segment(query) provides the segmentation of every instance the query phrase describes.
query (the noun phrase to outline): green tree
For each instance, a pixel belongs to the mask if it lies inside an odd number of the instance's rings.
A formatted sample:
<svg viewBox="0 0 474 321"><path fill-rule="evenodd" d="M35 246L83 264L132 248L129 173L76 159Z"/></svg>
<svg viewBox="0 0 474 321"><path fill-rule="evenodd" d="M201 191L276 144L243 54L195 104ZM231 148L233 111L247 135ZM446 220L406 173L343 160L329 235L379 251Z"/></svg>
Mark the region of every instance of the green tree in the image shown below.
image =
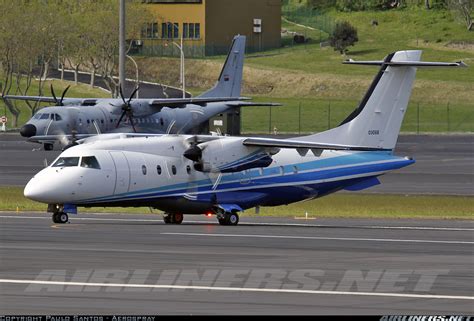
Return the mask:
<svg viewBox="0 0 474 321"><path fill-rule="evenodd" d="M348 22L346 20L341 22L337 22L333 32L330 37L330 44L334 49L335 51L339 51L340 53L345 55L348 51L347 47L352 46L358 41L357 29Z"/></svg>

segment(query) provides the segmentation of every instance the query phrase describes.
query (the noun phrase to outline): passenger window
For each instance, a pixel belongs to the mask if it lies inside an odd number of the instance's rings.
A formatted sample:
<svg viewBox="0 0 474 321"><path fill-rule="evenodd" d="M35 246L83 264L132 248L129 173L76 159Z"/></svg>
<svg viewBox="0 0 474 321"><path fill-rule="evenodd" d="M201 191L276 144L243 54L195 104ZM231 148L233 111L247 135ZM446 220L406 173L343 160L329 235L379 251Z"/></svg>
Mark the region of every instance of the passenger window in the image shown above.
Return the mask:
<svg viewBox="0 0 474 321"><path fill-rule="evenodd" d="M142 171L143 175L146 175L147 173L147 169L145 165L142 165Z"/></svg>
<svg viewBox="0 0 474 321"><path fill-rule="evenodd" d="M293 166L293 170L294 174L297 174L298 173L298 169L297 166Z"/></svg>
<svg viewBox="0 0 474 321"><path fill-rule="evenodd" d="M187 165L186 168L187 174L191 174L191 169L190 165Z"/></svg>
<svg viewBox="0 0 474 321"><path fill-rule="evenodd" d="M81 167L87 168L100 169L100 166L96 158L97 157L91 156L87 157L82 157L81 163Z"/></svg>
<svg viewBox="0 0 474 321"><path fill-rule="evenodd" d="M78 165L79 161L79 157L61 157L51 166L54 167L73 167Z"/></svg>
<svg viewBox="0 0 474 321"><path fill-rule="evenodd" d="M175 165L172 165L172 174L175 175L177 174L177 170Z"/></svg>
<svg viewBox="0 0 474 321"><path fill-rule="evenodd" d="M90 120L88 118L87 120L87 124L90 124Z"/></svg>
<svg viewBox="0 0 474 321"><path fill-rule="evenodd" d="M160 165L157 165L157 171L158 175L161 175L162 171L162 170Z"/></svg>

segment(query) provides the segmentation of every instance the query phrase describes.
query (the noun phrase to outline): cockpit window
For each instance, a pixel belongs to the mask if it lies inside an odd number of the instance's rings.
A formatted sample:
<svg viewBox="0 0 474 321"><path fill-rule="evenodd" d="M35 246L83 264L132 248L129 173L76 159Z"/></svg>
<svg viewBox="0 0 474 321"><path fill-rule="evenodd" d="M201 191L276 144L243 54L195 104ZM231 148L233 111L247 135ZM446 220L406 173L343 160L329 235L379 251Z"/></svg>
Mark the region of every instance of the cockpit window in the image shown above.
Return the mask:
<svg viewBox="0 0 474 321"><path fill-rule="evenodd" d="M49 113L43 113L42 115L41 113L41 118L39 119L49 119L50 115Z"/></svg>
<svg viewBox="0 0 474 321"><path fill-rule="evenodd" d="M61 121L62 119L60 115L58 114L54 114L56 122L57 121Z"/></svg>
<svg viewBox="0 0 474 321"><path fill-rule="evenodd" d="M79 162L79 157L61 157L51 166L54 167L71 167L78 166Z"/></svg>
<svg viewBox="0 0 474 321"><path fill-rule="evenodd" d="M97 157L91 156L87 157L82 157L81 166L81 167L97 169L100 169L100 166L96 158Z"/></svg>
<svg viewBox="0 0 474 321"><path fill-rule="evenodd" d="M40 119L42 115L42 113L38 113L32 118L36 119Z"/></svg>

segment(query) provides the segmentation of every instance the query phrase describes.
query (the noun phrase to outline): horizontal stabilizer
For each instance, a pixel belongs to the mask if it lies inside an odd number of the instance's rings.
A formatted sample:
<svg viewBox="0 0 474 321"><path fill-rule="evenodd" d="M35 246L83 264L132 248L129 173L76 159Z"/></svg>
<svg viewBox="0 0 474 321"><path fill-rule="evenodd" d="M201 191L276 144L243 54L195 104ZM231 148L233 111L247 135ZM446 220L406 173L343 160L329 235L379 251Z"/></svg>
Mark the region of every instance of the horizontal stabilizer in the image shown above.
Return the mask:
<svg viewBox="0 0 474 321"><path fill-rule="evenodd" d="M273 148L283 148L308 149L333 150L340 150L363 151L384 151L384 149L370 147L347 145L333 144L329 144L314 142L292 140L282 139L258 138L248 138L243 141L243 145L252 146L257 146Z"/></svg>
<svg viewBox="0 0 474 321"><path fill-rule="evenodd" d="M408 66L415 67L466 67L468 66L462 61L449 63L443 62L433 62L411 61L392 61L388 62L380 61L355 61L350 59L343 62L343 64L363 65L374 66L381 66L383 65L397 67L404 67Z"/></svg>
<svg viewBox="0 0 474 321"><path fill-rule="evenodd" d="M243 102L232 102L225 104L230 107L236 107L234 108L241 107L261 107L268 106L266 107L282 106L282 104L278 103L268 103L250 102L245 102L241 101Z"/></svg>

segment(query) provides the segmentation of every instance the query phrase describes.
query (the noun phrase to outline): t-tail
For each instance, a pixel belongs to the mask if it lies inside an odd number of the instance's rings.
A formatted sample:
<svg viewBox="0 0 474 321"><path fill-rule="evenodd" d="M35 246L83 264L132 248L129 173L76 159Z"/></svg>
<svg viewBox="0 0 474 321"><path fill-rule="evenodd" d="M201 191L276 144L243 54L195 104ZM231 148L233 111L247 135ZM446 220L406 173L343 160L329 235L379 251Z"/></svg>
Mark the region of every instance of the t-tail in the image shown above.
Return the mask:
<svg viewBox="0 0 474 321"><path fill-rule="evenodd" d="M246 37L237 34L234 38L229 52L224 65L217 82L213 88L202 94L198 97L240 97L241 93L241 86L243 74L243 68L245 51Z"/></svg>
<svg viewBox="0 0 474 321"><path fill-rule="evenodd" d="M360 146L390 150L394 150L403 120L405 115L412 90L417 68L422 67L466 67L464 63L460 62L452 63L430 62L420 62L421 50L408 50L393 53L389 55L382 61L355 61L349 60L344 63L348 64L371 65L381 65L380 69L360 104L338 127L313 135L299 138L305 141L316 141L320 143L328 143L345 145Z"/></svg>

